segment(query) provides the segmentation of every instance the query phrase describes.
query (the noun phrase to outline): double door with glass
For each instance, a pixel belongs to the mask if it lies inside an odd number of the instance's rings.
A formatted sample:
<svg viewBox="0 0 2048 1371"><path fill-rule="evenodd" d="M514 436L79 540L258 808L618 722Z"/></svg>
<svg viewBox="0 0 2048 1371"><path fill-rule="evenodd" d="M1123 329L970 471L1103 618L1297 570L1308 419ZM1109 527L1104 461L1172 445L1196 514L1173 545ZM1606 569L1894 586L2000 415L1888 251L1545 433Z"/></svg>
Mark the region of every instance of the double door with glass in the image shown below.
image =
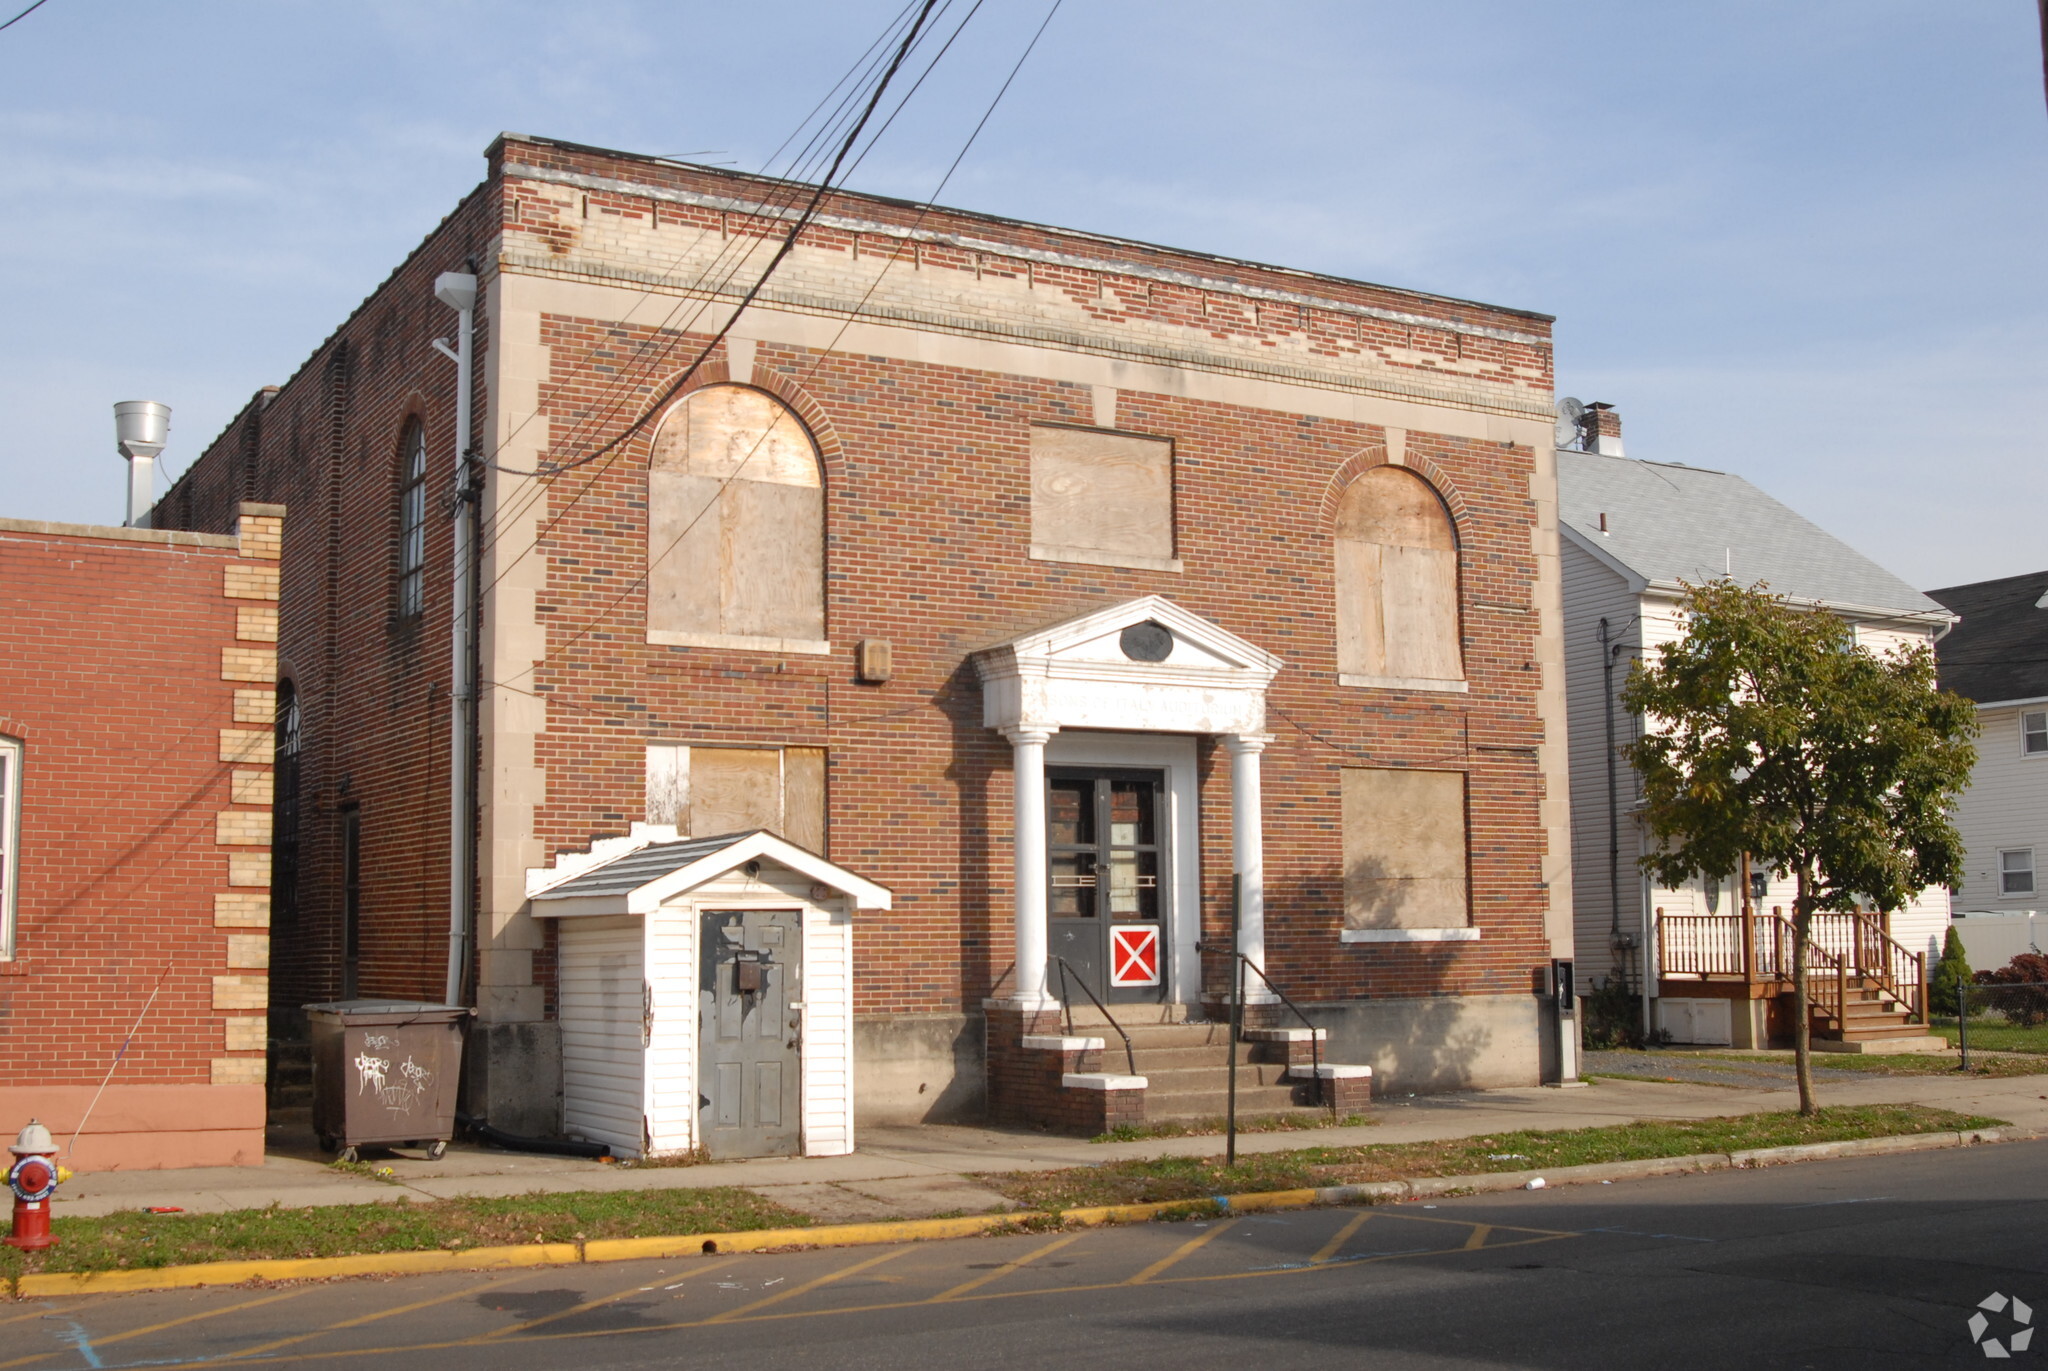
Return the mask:
<svg viewBox="0 0 2048 1371"><path fill-rule="evenodd" d="M1048 935L1052 957L1063 960L1068 982L1077 977L1100 998L1109 1002L1162 1002L1167 997L1168 903L1163 773L1131 770L1050 768L1047 773ZM1062 966L1060 960L1048 967L1048 987L1062 994ZM1071 999L1085 1003L1086 997L1074 988Z"/></svg>

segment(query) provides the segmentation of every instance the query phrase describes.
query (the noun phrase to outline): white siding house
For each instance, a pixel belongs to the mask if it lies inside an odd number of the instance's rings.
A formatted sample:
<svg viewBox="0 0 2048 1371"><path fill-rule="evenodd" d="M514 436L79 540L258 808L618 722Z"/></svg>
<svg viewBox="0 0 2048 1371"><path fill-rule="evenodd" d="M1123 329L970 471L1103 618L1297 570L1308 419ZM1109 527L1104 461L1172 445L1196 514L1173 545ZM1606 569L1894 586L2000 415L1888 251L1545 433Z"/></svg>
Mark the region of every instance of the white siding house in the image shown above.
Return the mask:
<svg viewBox="0 0 2048 1371"><path fill-rule="evenodd" d="M1955 901L1958 914L2021 916L2047 910L2048 868L2048 571L1935 590L1931 594L1961 618L1939 649L1942 684L1978 703L1978 760L1970 786L1958 804L1956 821L1967 847L1966 870Z"/></svg>
<svg viewBox="0 0 2048 1371"><path fill-rule="evenodd" d="M1580 984L1587 988L1617 976L1634 991L1646 966L1660 969L1657 915L1733 915L1743 911L1737 873L1675 889L1657 888L1637 865L1645 850L1638 779L1617 751L1638 736L1641 725L1618 698L1632 664L1685 632L1679 607L1687 586L1727 576L1838 614L1855 625L1859 640L1880 651L1911 643L1932 643L1953 620L1944 608L1736 475L1675 464L1627 459L1613 439L1605 452L1559 450L1558 461L1573 845L1575 932ZM1761 1044L1768 1034L1761 1004L1730 1016L1725 995L1694 1002L1685 985L1652 974L1649 993L1681 1002L1653 1008L1657 1023L1677 1039ZM1889 917L1889 933L1911 951L1938 951L1948 912L1947 891L1934 888ZM1791 908L1793 883L1760 873L1755 913Z"/></svg>

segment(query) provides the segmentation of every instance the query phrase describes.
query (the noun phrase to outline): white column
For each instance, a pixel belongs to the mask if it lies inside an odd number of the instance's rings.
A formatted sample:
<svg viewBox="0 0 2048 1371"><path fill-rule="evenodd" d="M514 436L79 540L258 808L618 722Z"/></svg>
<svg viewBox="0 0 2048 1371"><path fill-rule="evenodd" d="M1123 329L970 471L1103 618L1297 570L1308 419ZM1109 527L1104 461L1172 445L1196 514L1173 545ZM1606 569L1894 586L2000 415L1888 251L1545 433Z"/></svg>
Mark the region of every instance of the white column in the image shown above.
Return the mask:
<svg viewBox="0 0 2048 1371"><path fill-rule="evenodd" d="M1058 1002L1045 988L1049 945L1047 887L1048 864L1045 801L1045 747L1056 728L1038 725L1019 725L1002 730L1013 746L1013 803L1015 874L1015 976L1011 1005L1022 1010L1057 1008Z"/></svg>
<svg viewBox="0 0 2048 1371"><path fill-rule="evenodd" d="M1231 755L1233 871L1239 879L1240 897L1238 951L1263 972L1266 968L1264 919L1261 754L1271 739L1269 735L1228 735L1222 740ZM1278 998L1257 976L1245 973L1245 1003L1274 1003Z"/></svg>

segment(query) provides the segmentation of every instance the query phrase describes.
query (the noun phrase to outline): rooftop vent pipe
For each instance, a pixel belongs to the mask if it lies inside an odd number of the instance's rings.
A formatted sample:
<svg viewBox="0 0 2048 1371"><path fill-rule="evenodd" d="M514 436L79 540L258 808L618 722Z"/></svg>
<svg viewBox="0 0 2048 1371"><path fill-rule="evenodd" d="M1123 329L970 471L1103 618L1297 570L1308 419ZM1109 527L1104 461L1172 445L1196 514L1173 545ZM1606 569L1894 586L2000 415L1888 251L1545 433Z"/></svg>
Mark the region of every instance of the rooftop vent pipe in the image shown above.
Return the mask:
<svg viewBox="0 0 2048 1371"><path fill-rule="evenodd" d="M166 444L171 407L155 401L127 401L114 404L118 449L130 465L125 525L129 527L145 528L150 526L150 513L154 502L154 471L156 459Z"/></svg>

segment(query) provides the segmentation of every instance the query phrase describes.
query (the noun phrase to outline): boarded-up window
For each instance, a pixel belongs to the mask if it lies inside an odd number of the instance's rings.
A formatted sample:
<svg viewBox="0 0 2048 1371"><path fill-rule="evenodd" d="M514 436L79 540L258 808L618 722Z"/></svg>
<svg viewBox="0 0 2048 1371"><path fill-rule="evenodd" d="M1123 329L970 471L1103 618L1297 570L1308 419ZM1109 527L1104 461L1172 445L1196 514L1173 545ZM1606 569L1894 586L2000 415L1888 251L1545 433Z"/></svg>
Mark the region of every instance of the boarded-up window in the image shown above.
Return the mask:
<svg viewBox="0 0 2048 1371"><path fill-rule="evenodd" d="M749 387L726 385L694 391L666 415L653 441L649 472L648 627L651 636L680 635L687 641L708 638L796 641L824 639L822 474L816 449L801 422L773 397Z"/></svg>
<svg viewBox="0 0 2048 1371"><path fill-rule="evenodd" d="M763 828L823 856L826 850L825 750L820 748L740 748L656 744L647 748L647 822L673 824L686 836L706 837Z"/></svg>
<svg viewBox="0 0 2048 1371"><path fill-rule="evenodd" d="M1032 555L1044 559L1149 567L1169 566L1174 556L1173 445L1166 440L1104 430L1039 426L1031 429Z"/></svg>
<svg viewBox="0 0 2048 1371"><path fill-rule="evenodd" d="M1424 929L1465 927L1469 921L1465 775L1459 772L1357 768L1342 771L1345 925L1347 929Z"/></svg>
<svg viewBox="0 0 2048 1371"><path fill-rule="evenodd" d="M1338 509L1335 549L1338 667L1341 676L1364 678L1360 683L1401 682L1449 684L1463 680L1459 632L1457 547L1453 525L1440 497L1423 479L1400 467L1383 466L1371 469L1345 490Z"/></svg>

